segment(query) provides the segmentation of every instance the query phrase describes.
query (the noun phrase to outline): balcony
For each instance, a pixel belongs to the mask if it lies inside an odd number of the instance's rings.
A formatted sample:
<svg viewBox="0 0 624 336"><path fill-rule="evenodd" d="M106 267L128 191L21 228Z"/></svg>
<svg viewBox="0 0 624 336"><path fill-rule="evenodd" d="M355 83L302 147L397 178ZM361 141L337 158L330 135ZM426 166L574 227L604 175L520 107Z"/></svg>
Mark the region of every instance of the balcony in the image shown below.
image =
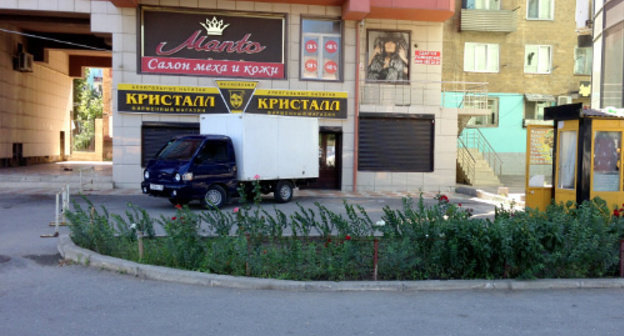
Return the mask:
<svg viewBox="0 0 624 336"><path fill-rule="evenodd" d="M447 109L453 109L459 114L459 119L466 118L466 122L472 116L489 114L491 111L487 110L488 84L484 82L452 82L430 81L412 81L401 84L393 84L385 82L372 82L363 80L360 84L360 109L370 112L410 112L419 111L426 106L443 107Z"/></svg>
<svg viewBox="0 0 624 336"><path fill-rule="evenodd" d="M493 10L471 9L461 9L461 31L499 32L507 33L516 31L517 23L517 13L513 10Z"/></svg>

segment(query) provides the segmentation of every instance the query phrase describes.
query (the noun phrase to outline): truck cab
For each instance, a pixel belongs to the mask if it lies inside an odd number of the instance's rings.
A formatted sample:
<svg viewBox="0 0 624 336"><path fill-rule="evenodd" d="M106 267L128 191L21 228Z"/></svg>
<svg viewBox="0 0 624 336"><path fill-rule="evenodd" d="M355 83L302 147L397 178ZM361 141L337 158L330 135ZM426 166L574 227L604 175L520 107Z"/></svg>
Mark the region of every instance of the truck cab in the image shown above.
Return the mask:
<svg viewBox="0 0 624 336"><path fill-rule="evenodd" d="M220 207L226 203L230 195L235 195L237 186L237 176L236 155L230 137L222 135L190 135L173 138L156 154L155 158L149 161L144 172L144 178L141 184L142 192L154 196L168 198L172 204L185 204L193 200L199 199L203 205L209 207L213 206Z"/></svg>

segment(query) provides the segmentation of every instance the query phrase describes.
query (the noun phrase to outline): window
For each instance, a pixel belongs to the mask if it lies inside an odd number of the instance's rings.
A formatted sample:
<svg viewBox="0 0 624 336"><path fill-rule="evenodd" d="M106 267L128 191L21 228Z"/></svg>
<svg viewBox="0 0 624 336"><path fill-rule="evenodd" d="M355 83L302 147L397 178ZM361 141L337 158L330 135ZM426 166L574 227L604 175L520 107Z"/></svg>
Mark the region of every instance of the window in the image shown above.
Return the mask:
<svg viewBox="0 0 624 336"><path fill-rule="evenodd" d="M302 18L301 23L301 42L300 75L302 79L338 81L342 79L342 41L341 37L342 31L342 26L341 21L337 20L309 19Z"/></svg>
<svg viewBox="0 0 624 336"><path fill-rule="evenodd" d="M499 44L468 43L465 44L464 57L464 71L469 72L490 72L494 73L499 71Z"/></svg>
<svg viewBox="0 0 624 336"><path fill-rule="evenodd" d="M468 9L479 9L492 10L496 10L500 9L500 1L498 0L466 0L465 3L465 8Z"/></svg>
<svg viewBox="0 0 624 336"><path fill-rule="evenodd" d="M575 189L575 178L576 156L576 152L577 136L576 131L563 131L559 134L561 138L560 142L559 151L560 155L558 167L558 182L557 187L561 189Z"/></svg>
<svg viewBox="0 0 624 336"><path fill-rule="evenodd" d="M487 109L491 111L490 115L476 116L471 117L466 126L479 127L498 126L498 121L499 109L498 98L489 98L487 102ZM467 108L471 106L466 105ZM478 108L477 105L473 107Z"/></svg>
<svg viewBox="0 0 624 336"><path fill-rule="evenodd" d="M593 49L590 47L583 48L575 48L575 53L574 74L579 75L589 75L591 74L593 54Z"/></svg>
<svg viewBox="0 0 624 336"><path fill-rule="evenodd" d="M228 157L227 142L219 141L207 141L204 145L201 150L198 154L196 158L195 162L199 164L217 162L224 162L228 161Z"/></svg>
<svg viewBox="0 0 624 336"><path fill-rule="evenodd" d="M527 19L532 20L553 20L553 14L554 0L528 0L527 5Z"/></svg>
<svg viewBox="0 0 624 336"><path fill-rule="evenodd" d="M548 74L551 72L551 46L545 45L525 45L525 58L524 69L525 73Z"/></svg>
<svg viewBox="0 0 624 336"><path fill-rule="evenodd" d="M601 107L612 106L618 108L624 107L624 23L621 23L616 26L607 30L604 36L604 48L603 52L604 61L602 65L602 77L601 98L602 100Z"/></svg>
<svg viewBox="0 0 624 336"><path fill-rule="evenodd" d="M525 119L534 120L544 120L544 108L552 106L552 102L546 101L527 101L525 107Z"/></svg>
<svg viewBox="0 0 624 336"><path fill-rule="evenodd" d="M621 132L596 131L594 140L593 177L593 191L619 191L619 163L621 136Z"/></svg>

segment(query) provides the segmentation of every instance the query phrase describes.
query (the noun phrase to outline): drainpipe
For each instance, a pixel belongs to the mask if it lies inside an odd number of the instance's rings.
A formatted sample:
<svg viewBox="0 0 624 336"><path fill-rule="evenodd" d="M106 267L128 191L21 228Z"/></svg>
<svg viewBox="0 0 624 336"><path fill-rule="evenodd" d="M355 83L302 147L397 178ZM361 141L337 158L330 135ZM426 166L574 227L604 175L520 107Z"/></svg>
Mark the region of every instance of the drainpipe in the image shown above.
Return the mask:
<svg viewBox="0 0 624 336"><path fill-rule="evenodd" d="M354 160L353 165L353 192L357 192L357 183L358 161L358 155L359 147L358 149L359 137L359 116L360 94L360 30L364 21L358 21L356 25L356 46L355 79L354 115L354 152L353 156Z"/></svg>

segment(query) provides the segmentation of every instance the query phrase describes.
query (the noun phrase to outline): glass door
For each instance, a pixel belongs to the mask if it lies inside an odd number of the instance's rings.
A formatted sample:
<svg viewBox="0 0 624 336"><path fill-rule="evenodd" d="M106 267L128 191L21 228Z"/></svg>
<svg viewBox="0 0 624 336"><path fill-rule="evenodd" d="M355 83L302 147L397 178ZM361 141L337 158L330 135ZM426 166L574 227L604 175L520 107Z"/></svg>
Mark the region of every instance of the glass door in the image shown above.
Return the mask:
<svg viewBox="0 0 624 336"><path fill-rule="evenodd" d="M624 126L624 121L602 120L593 120L592 145L591 185L590 198L599 197L606 201L611 209L620 208L624 200L622 173L624 167L622 158L622 154Z"/></svg>
<svg viewBox="0 0 624 336"><path fill-rule="evenodd" d="M555 203L565 203L569 201L576 202L577 179L578 143L578 134L579 124L578 120L570 120L566 121L559 121L557 129L558 133L557 136L556 175L555 198Z"/></svg>
<svg viewBox="0 0 624 336"><path fill-rule="evenodd" d="M526 173L525 184L525 206L528 208L543 210L551 203L553 194L552 177L554 136L554 129L552 126L538 125L527 125Z"/></svg>

